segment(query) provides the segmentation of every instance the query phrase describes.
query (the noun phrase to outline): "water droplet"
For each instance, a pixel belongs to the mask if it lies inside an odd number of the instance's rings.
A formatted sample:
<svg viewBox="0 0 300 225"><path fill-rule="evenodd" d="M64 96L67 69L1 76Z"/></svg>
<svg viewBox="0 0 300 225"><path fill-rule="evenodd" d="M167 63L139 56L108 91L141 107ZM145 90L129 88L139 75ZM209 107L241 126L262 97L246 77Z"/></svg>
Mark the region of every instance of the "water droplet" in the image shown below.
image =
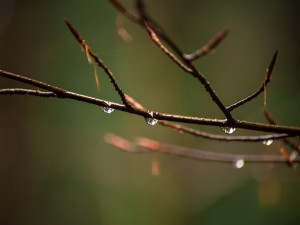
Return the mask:
<svg viewBox="0 0 300 225"><path fill-rule="evenodd" d="M106 113L112 113L114 110L115 109L108 107L112 104L110 102L106 102L105 100L105 102L107 106L107 107L105 106L101 106L101 109Z"/></svg>
<svg viewBox="0 0 300 225"><path fill-rule="evenodd" d="M290 155L290 160L294 161L299 154L297 151L293 151Z"/></svg>
<svg viewBox="0 0 300 225"><path fill-rule="evenodd" d="M145 118L145 122L146 121L148 125L154 125L159 121L157 119L151 118Z"/></svg>
<svg viewBox="0 0 300 225"><path fill-rule="evenodd" d="M150 117L145 118L145 122L146 121L148 125L154 125L159 121L157 119L153 118L153 112L149 112Z"/></svg>
<svg viewBox="0 0 300 225"><path fill-rule="evenodd" d="M239 160L234 161L233 166L238 169L242 168L245 164L244 160L243 159L239 159Z"/></svg>
<svg viewBox="0 0 300 225"><path fill-rule="evenodd" d="M221 127L221 129L222 129L224 133L228 134L232 134L236 129L237 128L229 127Z"/></svg>
<svg viewBox="0 0 300 225"><path fill-rule="evenodd" d="M265 140L264 139L263 144L268 146L272 144L273 142L273 140L271 139L267 139L269 140Z"/></svg>

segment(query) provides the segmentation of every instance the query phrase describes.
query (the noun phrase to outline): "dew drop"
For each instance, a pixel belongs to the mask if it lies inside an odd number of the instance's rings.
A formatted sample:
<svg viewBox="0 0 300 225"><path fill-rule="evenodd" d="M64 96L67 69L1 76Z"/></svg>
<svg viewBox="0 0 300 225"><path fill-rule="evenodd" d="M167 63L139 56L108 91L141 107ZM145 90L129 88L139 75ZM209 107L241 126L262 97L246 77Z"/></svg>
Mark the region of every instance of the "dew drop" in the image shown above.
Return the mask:
<svg viewBox="0 0 300 225"><path fill-rule="evenodd" d="M148 125L154 125L159 121L157 119L151 118L145 118L145 122L146 121Z"/></svg>
<svg viewBox="0 0 300 225"><path fill-rule="evenodd" d="M243 159L238 159L240 160L237 160L233 162L233 166L238 169L242 168L245 164L245 163Z"/></svg>
<svg viewBox="0 0 300 225"><path fill-rule="evenodd" d="M273 140L271 139L267 139L269 140L264 140L263 143L264 145L268 146L272 144L273 142Z"/></svg>
<svg viewBox="0 0 300 225"><path fill-rule="evenodd" d="M145 117L145 122L146 121L148 125L154 125L159 121L157 119L153 118L153 112L149 112L150 117L146 117L148 118Z"/></svg>
<svg viewBox="0 0 300 225"><path fill-rule="evenodd" d="M228 134L232 134L236 129L232 127L221 127L221 129L222 129L224 133Z"/></svg>
<svg viewBox="0 0 300 225"><path fill-rule="evenodd" d="M105 100L106 105L109 105L107 107L105 106L101 106L101 109L106 113L112 113L114 110L115 109L108 107L112 104L110 102L106 102Z"/></svg>

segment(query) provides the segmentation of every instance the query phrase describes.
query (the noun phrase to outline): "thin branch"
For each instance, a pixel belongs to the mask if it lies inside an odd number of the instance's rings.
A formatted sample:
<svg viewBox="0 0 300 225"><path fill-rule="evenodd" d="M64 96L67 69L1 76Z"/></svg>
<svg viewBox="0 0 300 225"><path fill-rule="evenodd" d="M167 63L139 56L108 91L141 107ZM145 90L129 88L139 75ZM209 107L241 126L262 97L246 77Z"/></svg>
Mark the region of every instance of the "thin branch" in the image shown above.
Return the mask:
<svg viewBox="0 0 300 225"><path fill-rule="evenodd" d="M19 88L10 88L6 89L0 89L0 95L16 95L14 94L23 95L31 95L41 97L57 97L57 95L55 93L51 92L46 92L38 90L25 89Z"/></svg>
<svg viewBox="0 0 300 225"><path fill-rule="evenodd" d="M123 23L123 14L119 13L118 13L116 17L116 26L118 33L123 40L127 42L133 41L132 40L133 38L132 37L128 31L124 28Z"/></svg>
<svg viewBox="0 0 300 225"><path fill-rule="evenodd" d="M130 108L131 107L130 103L128 103L125 97L124 93L118 84L113 74L98 56L88 47L83 39L75 27L66 19L65 20L65 21L68 27L76 39L83 48L86 49L88 59L90 55L95 61L104 71L108 76L115 89L118 93L121 98L121 99L125 106Z"/></svg>
<svg viewBox="0 0 300 225"><path fill-rule="evenodd" d="M266 71L266 76L264 81L262 85L256 92L244 99L240 100L240 101L233 104L227 107L226 106L227 110L231 111L236 108L250 101L255 98L262 92L266 93L266 88L267 84L271 81L271 76L276 60L278 52L278 50L277 49L275 53L273 56L269 66ZM266 102L266 95L264 98L264 102Z"/></svg>
<svg viewBox="0 0 300 225"><path fill-rule="evenodd" d="M300 152L300 145L297 145L292 142L289 140L285 138L284 137L283 142L289 146L294 150L297 151L298 155ZM264 109L263 111L264 115L270 124L274 125L278 125L277 124L275 120L268 111Z"/></svg>
<svg viewBox="0 0 300 225"><path fill-rule="evenodd" d="M179 115L157 112L150 110L145 110L132 106L129 108L124 105L117 103L96 98L72 92L53 86L49 84L16 74L0 70L0 76L4 77L25 83L50 91L54 92L58 98L67 98L91 104L113 108L113 109L134 114L139 115L143 117L149 117L149 111L153 113L153 117L154 119L170 121L179 122L190 124L194 124L214 126L223 127L231 126L231 124L226 120L206 118ZM233 127L251 130L270 132L279 133L283 133L291 135L300 135L300 127L283 126L251 122L239 120L236 121Z"/></svg>
<svg viewBox="0 0 300 225"><path fill-rule="evenodd" d="M140 138L137 142L137 144L130 143L130 142L118 136L111 134L107 134L105 137L106 142L124 151L134 153L142 153L154 151L155 152L165 153L178 156L192 158L192 159L213 161L217 162L234 163L240 160L246 163L286 163L286 158L282 156L278 155L239 155L231 154L215 153L182 147L168 144L164 144L159 142L144 138ZM300 157L296 157L294 162L300 162Z"/></svg>
<svg viewBox="0 0 300 225"><path fill-rule="evenodd" d="M184 57L187 60L192 61L197 59L205 55L218 46L221 41L226 37L229 32L229 29L225 29L221 31L213 38L213 39L208 42L208 44L207 44L201 48L190 54L184 54L183 58Z"/></svg>
<svg viewBox="0 0 300 225"><path fill-rule="evenodd" d="M170 128L178 132L186 133L191 134L195 136L218 141L233 142L259 142L269 140L276 140L286 138L291 136L287 134L276 134L270 135L250 136L231 136L217 135L206 132L205 132L191 128L166 121L159 121L159 124Z"/></svg>
<svg viewBox="0 0 300 225"><path fill-rule="evenodd" d="M124 15L134 22L140 25L144 28L148 30L146 26L145 25L146 23L141 24L140 20L148 22L147 23L149 28L153 31L155 35L161 37L174 51L184 62L186 64L187 68L191 68L192 72L188 72L201 82L200 83L204 86L206 91L208 92L212 99L217 105L224 114L226 117L228 122L232 125L234 125L235 121L232 117L229 110L226 109L226 108L219 98L216 93L212 88L210 84L204 75L199 72L193 65L191 61L185 59L183 53L179 48L167 35L159 26L152 22L153 21L150 17L146 15L142 1L138 0L137 3L137 7L139 11L140 16L143 16L143 18L140 18L138 22L125 14ZM119 12L123 13L125 8L118 0L114 0L114 2L118 2L117 6L118 5L122 5L122 8L118 7L117 8L115 4L113 4ZM150 38L151 36L152 32L151 34L150 32ZM128 10L124 11L128 12Z"/></svg>
<svg viewBox="0 0 300 225"><path fill-rule="evenodd" d="M175 131L181 133L186 133L191 134L197 137L200 137L218 141L225 141L229 142L233 141L240 142L258 142L262 141L280 139L288 137L292 137L290 135L286 134L263 135L259 136L231 136L217 135L205 132L188 127L177 124L162 120L158 120L158 124L170 128ZM141 104L134 99L128 95L126 95L127 100L134 106L141 109L145 109Z"/></svg>
<svg viewBox="0 0 300 225"><path fill-rule="evenodd" d="M145 26L148 32L150 37L155 44L174 62L181 68L185 71L192 74L193 72L193 70L189 68L185 65L179 60L177 59L175 55L174 55L162 44L157 36L150 26L149 26L147 22L145 22Z"/></svg>

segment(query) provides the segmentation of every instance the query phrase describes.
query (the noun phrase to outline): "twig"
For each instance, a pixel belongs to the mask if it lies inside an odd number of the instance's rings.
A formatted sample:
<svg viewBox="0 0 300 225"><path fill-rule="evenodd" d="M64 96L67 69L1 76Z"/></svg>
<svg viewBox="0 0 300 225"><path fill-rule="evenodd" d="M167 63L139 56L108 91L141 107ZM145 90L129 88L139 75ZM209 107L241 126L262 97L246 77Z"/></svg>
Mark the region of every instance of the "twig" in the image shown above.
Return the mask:
<svg viewBox="0 0 300 225"><path fill-rule="evenodd" d="M269 140L274 140L286 138L291 136L287 134L276 134L270 135L250 136L231 136L217 135L187 127L169 122L167 121L159 121L159 124L170 128L176 131L191 134L195 136L218 141L233 142L259 142Z"/></svg>
<svg viewBox="0 0 300 225"><path fill-rule="evenodd" d="M98 56L88 47L83 39L75 27L66 19L65 20L65 21L68 27L76 39L83 48L86 49L88 59L90 55L95 61L104 71L108 76L115 89L118 93L121 98L121 99L125 106L130 108L131 107L130 103L128 103L125 97L124 93L118 84L113 74Z"/></svg>
<svg viewBox="0 0 300 225"><path fill-rule="evenodd" d="M0 89L0 95L12 95L16 94L21 95L31 95L41 97L57 97L57 95L55 93L51 92L46 92L38 90L25 89L19 88L10 88L6 89Z"/></svg>
<svg viewBox="0 0 300 225"><path fill-rule="evenodd" d="M300 152L300 145L297 145L292 142L289 140L285 138L282 141L289 146L299 154ZM264 108L263 113L264 115L270 124L274 125L278 124L276 122L269 112L265 109Z"/></svg>
<svg viewBox="0 0 300 225"><path fill-rule="evenodd" d="M271 74L273 70L275 62L276 62L277 54L278 54L278 50L277 49L275 53L273 56L270 64L266 71L266 76L264 81L262 85L256 92L244 99L240 100L240 101L233 104L227 107L226 106L227 110L231 111L236 108L250 101L255 98L262 92L266 93L266 88L267 84L271 81ZM266 105L266 94L264 98L264 102Z"/></svg>
<svg viewBox="0 0 300 225"><path fill-rule="evenodd" d="M186 66L181 62L162 44L157 36L150 26L149 26L147 22L145 22L145 26L153 42L174 62L181 68L185 71L192 74L193 72L194 71Z"/></svg>
<svg viewBox="0 0 300 225"><path fill-rule="evenodd" d="M134 153L143 153L153 151L157 152L170 154L200 160L204 160L229 163L234 163L241 159L243 162L252 163L286 163L286 159L282 156L276 155L239 155L231 154L215 153L182 147L168 144L164 144L159 142L144 138L139 138L136 144L131 143L124 139L118 136L111 134L107 134L105 137L106 142L124 151ZM300 162L300 157L296 157L294 162Z"/></svg>
<svg viewBox="0 0 300 225"><path fill-rule="evenodd" d="M226 37L229 32L229 29L225 29L220 32L211 40L206 45L201 48L190 54L184 54L183 58L184 57L187 60L192 61L197 59L205 55L218 46L219 43Z"/></svg>

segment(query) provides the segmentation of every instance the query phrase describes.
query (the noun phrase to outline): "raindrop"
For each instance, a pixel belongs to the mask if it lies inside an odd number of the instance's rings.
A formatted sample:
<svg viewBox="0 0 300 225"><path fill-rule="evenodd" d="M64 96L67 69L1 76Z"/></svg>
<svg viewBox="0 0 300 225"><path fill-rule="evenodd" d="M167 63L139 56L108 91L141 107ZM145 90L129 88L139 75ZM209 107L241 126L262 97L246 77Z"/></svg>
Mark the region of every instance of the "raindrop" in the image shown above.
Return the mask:
<svg viewBox="0 0 300 225"><path fill-rule="evenodd" d="M154 125L159 121L157 119L153 118L153 112L149 112L149 115L152 117L149 117L145 118L145 122L146 121L148 125Z"/></svg>
<svg viewBox="0 0 300 225"><path fill-rule="evenodd" d="M106 102L105 100L106 105L109 105L107 107L105 106L101 106L101 109L106 113L112 113L114 110L115 109L108 107L112 104L110 102Z"/></svg>
<svg viewBox="0 0 300 225"><path fill-rule="evenodd" d="M237 160L233 162L233 166L238 169L242 168L245 164L245 163L243 159L238 159L240 160Z"/></svg>
<svg viewBox="0 0 300 225"><path fill-rule="evenodd" d="M265 140L264 139L263 144L268 146L272 144L273 142L273 140L271 139L267 139L269 140Z"/></svg>
<svg viewBox="0 0 300 225"><path fill-rule="evenodd" d="M221 127L221 129L222 129L224 133L228 134L232 134L236 129L232 127Z"/></svg>

